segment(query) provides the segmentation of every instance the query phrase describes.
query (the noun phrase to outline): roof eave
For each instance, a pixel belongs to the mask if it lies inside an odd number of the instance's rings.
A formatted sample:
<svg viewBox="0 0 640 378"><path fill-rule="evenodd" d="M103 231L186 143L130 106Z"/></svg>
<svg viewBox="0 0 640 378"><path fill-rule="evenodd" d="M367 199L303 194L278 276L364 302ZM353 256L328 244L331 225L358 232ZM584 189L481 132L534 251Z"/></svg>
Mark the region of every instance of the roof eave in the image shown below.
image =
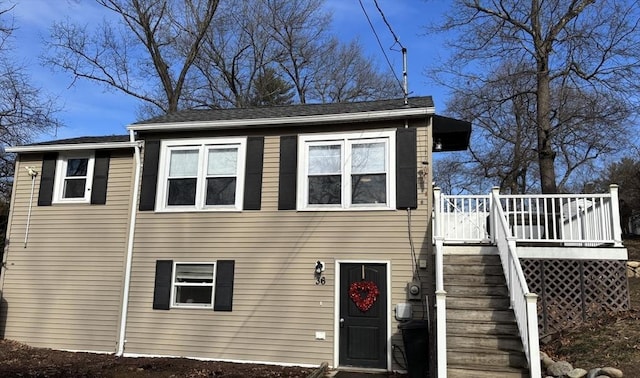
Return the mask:
<svg viewBox="0 0 640 378"><path fill-rule="evenodd" d="M310 124L324 124L354 122L375 121L425 116L430 115L435 113L435 107L424 107L420 108L412 108L353 113L328 114L323 115L267 118L227 120L160 123L138 124L131 124L126 128L131 131L166 131L189 130L212 129L239 129L249 127L254 127L278 125L289 125L287 126Z"/></svg>
<svg viewBox="0 0 640 378"><path fill-rule="evenodd" d="M33 153L38 152L61 151L84 150L114 149L134 148L138 142L108 142L106 143L89 143L67 144L30 145L24 146L7 147L5 151L12 153Z"/></svg>

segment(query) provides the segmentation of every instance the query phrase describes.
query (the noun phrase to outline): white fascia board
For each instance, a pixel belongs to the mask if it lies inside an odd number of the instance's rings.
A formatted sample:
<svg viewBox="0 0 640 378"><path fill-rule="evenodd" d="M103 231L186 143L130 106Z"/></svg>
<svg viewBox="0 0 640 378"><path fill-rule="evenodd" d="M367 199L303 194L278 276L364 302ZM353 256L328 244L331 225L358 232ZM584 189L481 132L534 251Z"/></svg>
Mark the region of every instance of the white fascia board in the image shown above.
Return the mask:
<svg viewBox="0 0 640 378"><path fill-rule="evenodd" d="M414 117L435 114L435 107L425 107L423 108L397 109L391 110L354 113L331 114L323 115L288 117L245 119L210 121L179 122L165 123L135 124L130 125L126 128L131 131L153 131L176 130L218 129L230 129L254 126L285 125L308 124L319 124L342 123L353 121L370 121L394 119L401 119L407 117Z"/></svg>
<svg viewBox="0 0 640 378"><path fill-rule="evenodd" d="M89 143L67 144L32 145L24 146L7 147L6 152L17 153L42 152L53 151L91 150L132 148L136 146L138 142L112 142L108 143Z"/></svg>

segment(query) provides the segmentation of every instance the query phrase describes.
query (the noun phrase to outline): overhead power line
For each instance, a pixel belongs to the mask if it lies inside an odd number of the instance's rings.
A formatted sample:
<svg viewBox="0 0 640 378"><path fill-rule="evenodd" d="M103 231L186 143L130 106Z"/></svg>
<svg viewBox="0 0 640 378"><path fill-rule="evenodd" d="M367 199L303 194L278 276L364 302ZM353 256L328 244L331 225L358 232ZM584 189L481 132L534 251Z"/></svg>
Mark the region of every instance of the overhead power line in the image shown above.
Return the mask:
<svg viewBox="0 0 640 378"><path fill-rule="evenodd" d="M400 46L403 59L403 81L401 81L397 75L384 47L383 46L379 36L363 4L362 0L359 0L360 5L365 16L377 41L380 48L390 69L402 90L405 98L405 104L407 103L408 91L407 78L406 57L407 49L402 44L388 21L377 0L373 0L376 7L388 29L394 39L394 43L390 49L393 50L393 46L398 45Z"/></svg>

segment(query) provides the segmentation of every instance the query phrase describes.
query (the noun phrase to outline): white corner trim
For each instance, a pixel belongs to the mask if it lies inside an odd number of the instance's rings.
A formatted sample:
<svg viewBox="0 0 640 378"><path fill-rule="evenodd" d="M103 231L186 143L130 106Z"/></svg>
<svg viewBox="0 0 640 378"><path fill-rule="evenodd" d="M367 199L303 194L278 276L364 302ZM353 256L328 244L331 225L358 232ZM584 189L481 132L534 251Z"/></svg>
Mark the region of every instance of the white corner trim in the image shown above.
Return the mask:
<svg viewBox="0 0 640 378"><path fill-rule="evenodd" d="M67 144L34 145L7 147L5 151L12 153L44 152L51 151L61 151L84 150L112 149L129 148L133 148L137 146L137 142L112 142L108 143L89 143Z"/></svg>
<svg viewBox="0 0 640 378"><path fill-rule="evenodd" d="M435 107L424 107L420 108L398 109L391 110L351 113L332 114L307 116L262 118L252 119L236 119L230 120L208 121L175 122L167 123L131 124L126 128L131 131L166 130L221 129L231 129L252 126L289 125L333 123L341 123L355 121L369 121L395 119L400 119L404 117L427 116L425 115L435 114Z"/></svg>

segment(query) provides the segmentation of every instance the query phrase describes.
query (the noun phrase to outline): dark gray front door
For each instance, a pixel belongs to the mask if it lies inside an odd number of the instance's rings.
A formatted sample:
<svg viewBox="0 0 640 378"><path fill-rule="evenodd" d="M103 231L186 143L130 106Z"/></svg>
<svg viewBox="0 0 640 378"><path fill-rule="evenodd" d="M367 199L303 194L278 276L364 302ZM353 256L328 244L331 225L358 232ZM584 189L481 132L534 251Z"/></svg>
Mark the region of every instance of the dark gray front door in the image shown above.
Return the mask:
<svg viewBox="0 0 640 378"><path fill-rule="evenodd" d="M339 362L340 366L347 366L386 369L387 352L386 347L387 333L386 326L387 302L386 271L387 267L385 264L353 263L342 263L340 267L340 295Z"/></svg>

